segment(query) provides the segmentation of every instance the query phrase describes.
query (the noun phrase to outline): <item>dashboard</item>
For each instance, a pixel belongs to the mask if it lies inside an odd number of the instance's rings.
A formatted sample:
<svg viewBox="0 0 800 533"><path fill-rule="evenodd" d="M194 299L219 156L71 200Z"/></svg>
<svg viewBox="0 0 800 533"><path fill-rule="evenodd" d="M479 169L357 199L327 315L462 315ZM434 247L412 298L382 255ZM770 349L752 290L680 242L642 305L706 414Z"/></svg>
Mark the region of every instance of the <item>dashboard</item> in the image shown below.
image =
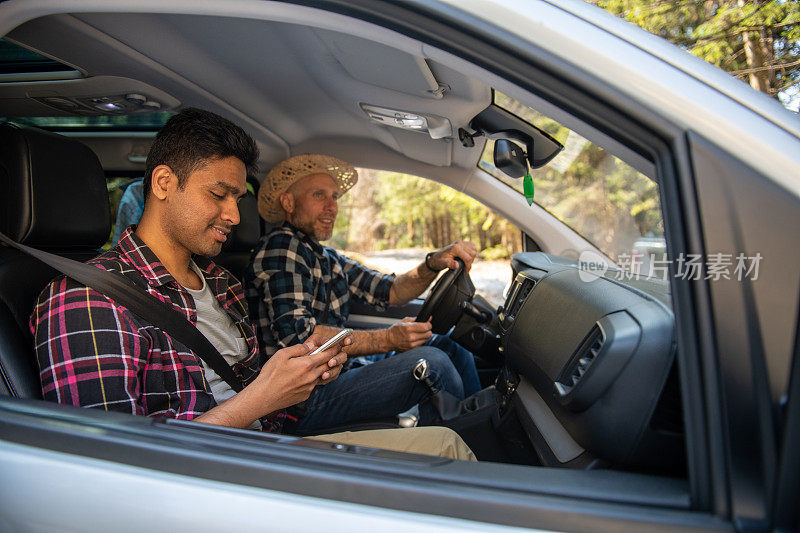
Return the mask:
<svg viewBox="0 0 800 533"><path fill-rule="evenodd" d="M513 403L519 418L543 464L581 468L604 465L623 465L671 469L682 465L684 450L680 398L675 371L674 319L667 281L651 278L625 279L621 272L613 270L598 274L581 270L575 261L537 252L516 254L511 263L514 276L505 304L498 312L500 345L506 364L518 378Z"/></svg>

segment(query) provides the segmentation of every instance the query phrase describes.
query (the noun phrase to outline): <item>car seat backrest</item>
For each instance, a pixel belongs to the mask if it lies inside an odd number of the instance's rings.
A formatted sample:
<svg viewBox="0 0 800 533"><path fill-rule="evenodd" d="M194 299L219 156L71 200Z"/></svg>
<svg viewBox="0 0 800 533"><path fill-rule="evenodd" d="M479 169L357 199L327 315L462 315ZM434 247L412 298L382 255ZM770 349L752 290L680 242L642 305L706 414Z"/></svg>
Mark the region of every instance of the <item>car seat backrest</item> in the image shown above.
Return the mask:
<svg viewBox="0 0 800 533"><path fill-rule="evenodd" d="M4 124L0 128L0 231L19 242L77 260L84 261L96 255L110 234L110 215L106 181L98 158L88 147L72 139L33 128ZM35 299L50 280L57 275L55 271L32 257L4 245L0 245L0 393L23 397L40 397L40 387L28 321Z"/></svg>
<svg viewBox="0 0 800 533"><path fill-rule="evenodd" d="M258 242L261 234L262 220L258 212L257 199L252 193L248 192L239 202L240 223L232 229L228 239L224 244L221 253L212 259L218 264L230 271L238 280L242 280L245 269L249 263L251 252Z"/></svg>

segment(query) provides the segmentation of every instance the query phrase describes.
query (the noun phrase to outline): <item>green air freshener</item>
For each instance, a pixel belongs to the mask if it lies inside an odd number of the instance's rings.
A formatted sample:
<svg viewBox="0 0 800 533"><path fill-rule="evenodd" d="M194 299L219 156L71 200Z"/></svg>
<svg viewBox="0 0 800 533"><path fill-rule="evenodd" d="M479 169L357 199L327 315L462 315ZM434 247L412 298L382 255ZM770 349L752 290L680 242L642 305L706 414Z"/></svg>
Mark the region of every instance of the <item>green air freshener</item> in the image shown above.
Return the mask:
<svg viewBox="0 0 800 533"><path fill-rule="evenodd" d="M534 197L534 186L532 178L529 172L526 172L523 179L523 188L525 197L529 206L532 205Z"/></svg>

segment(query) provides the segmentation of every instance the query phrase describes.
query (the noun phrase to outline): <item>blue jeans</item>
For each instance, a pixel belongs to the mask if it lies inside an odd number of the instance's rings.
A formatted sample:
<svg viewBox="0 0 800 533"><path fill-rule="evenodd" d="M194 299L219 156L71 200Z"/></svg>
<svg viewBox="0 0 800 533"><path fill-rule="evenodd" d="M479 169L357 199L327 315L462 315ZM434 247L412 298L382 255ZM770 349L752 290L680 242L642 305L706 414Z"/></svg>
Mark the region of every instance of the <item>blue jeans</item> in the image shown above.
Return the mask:
<svg viewBox="0 0 800 533"><path fill-rule="evenodd" d="M442 335L434 334L430 340L425 345L437 348L448 354L461 378L463 386L465 398L473 395L482 389L479 379L477 370L473 354L453 340L447 335Z"/></svg>
<svg viewBox="0 0 800 533"><path fill-rule="evenodd" d="M419 403L420 424L432 423L437 417L436 409L427 401L431 395L426 386L412 377L412 370L419 358L425 358L429 364L431 379L436 387L463 400L464 394L461 379L448 355L435 347L424 346L393 355L381 354L383 358L365 366L356 367L344 372L335 380L314 390L306 404L306 414L298 421L297 430L303 433L322 432L339 426L379 420L394 420L396 415Z"/></svg>
<svg viewBox="0 0 800 533"><path fill-rule="evenodd" d="M481 387L473 354L446 335L433 334L431 338L422 346L428 346L440 349L448 355L453 363L462 381L465 398L470 396L481 390ZM368 364L388 358L397 355L396 350L391 352L357 357L353 359L356 364Z"/></svg>

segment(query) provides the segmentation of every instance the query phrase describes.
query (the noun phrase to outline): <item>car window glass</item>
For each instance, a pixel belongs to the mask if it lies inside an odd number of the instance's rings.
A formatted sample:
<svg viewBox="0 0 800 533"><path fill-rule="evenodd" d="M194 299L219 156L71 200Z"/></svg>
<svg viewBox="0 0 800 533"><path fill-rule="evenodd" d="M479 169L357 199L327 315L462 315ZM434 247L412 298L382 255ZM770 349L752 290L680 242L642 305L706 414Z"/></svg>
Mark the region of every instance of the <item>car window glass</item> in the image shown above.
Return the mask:
<svg viewBox="0 0 800 533"><path fill-rule="evenodd" d="M131 115L68 116L28 117L18 117L0 118L0 123L8 122L40 128L61 131L67 130L100 131L120 130L125 131L135 131L140 130L155 131L161 128L173 113L167 112L159 112Z"/></svg>
<svg viewBox="0 0 800 533"><path fill-rule="evenodd" d="M0 74L40 73L45 72L64 72L75 71L72 67L66 65L28 49L15 44L5 39L0 39Z"/></svg>
<svg viewBox="0 0 800 533"><path fill-rule="evenodd" d="M564 145L564 149L547 165L531 172L535 190L534 201L589 241L623 268L647 275L653 261L665 260L666 245L664 240L663 221L657 184L621 160L574 132L529 107L495 90L495 103L551 135ZM487 140L478 167L523 194L523 180L511 178L495 168L493 162L494 141Z"/></svg>
<svg viewBox="0 0 800 533"><path fill-rule="evenodd" d="M108 249L115 245L123 228L116 232L119 221L118 217L122 216L130 219L121 223L126 226L129 224L138 223L138 216L132 219L130 214L126 215L120 213L120 206L124 195L128 191L128 198L125 200L128 205L128 211L136 211L139 215L144 203L141 186L137 189L132 189L131 186L141 181L141 177L132 176L131 173L122 173L121 175L115 174L107 175L106 179L106 183L109 199L109 203L111 226L111 231L106 242L101 248Z"/></svg>
<svg viewBox="0 0 800 533"><path fill-rule="evenodd" d="M326 243L368 266L384 272L403 273L420 264L427 252L447 245L458 239L473 241L480 253L470 273L478 292L496 306L503 303L503 290L510 280L509 256L522 250L521 231L504 218L470 197L451 188L427 179L399 173L358 168L359 180L355 187L339 200L339 213L332 238Z"/></svg>

